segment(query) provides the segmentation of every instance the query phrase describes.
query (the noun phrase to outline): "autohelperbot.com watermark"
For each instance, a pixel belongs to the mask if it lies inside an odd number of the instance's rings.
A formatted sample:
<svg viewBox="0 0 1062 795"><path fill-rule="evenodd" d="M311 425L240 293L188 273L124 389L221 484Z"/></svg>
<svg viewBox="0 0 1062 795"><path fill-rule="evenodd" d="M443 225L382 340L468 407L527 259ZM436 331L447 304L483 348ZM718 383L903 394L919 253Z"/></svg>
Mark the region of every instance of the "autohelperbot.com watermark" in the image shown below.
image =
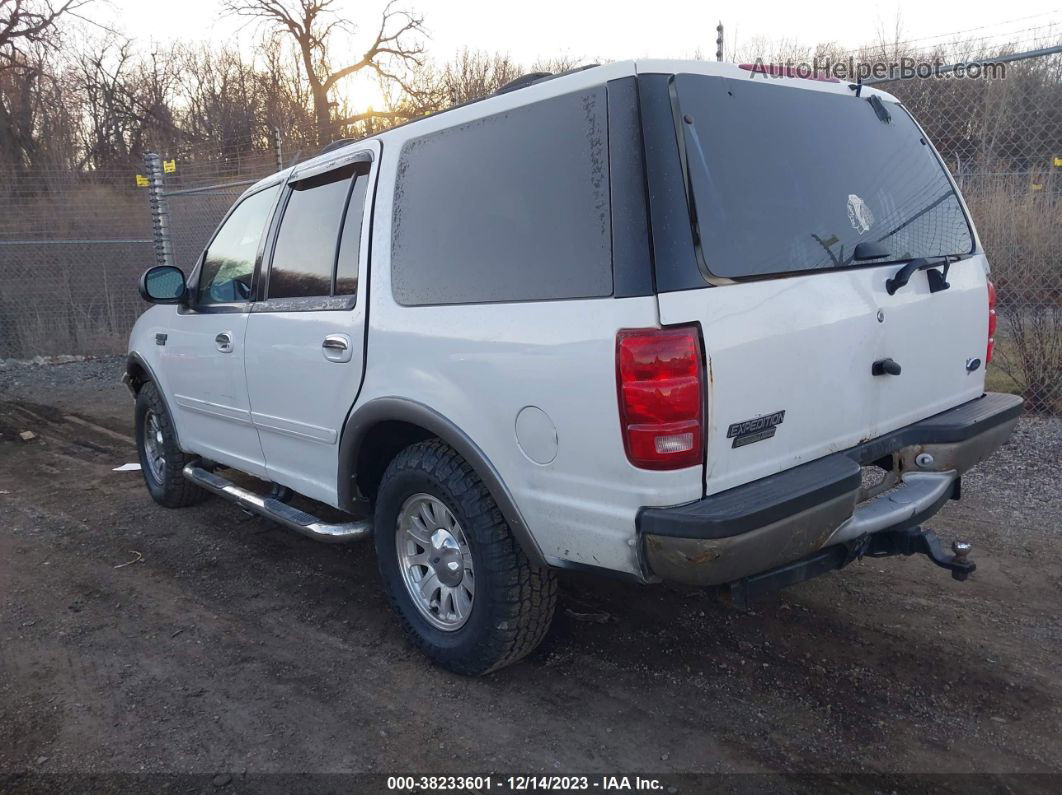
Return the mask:
<svg viewBox="0 0 1062 795"><path fill-rule="evenodd" d="M843 58L817 57L809 61L788 60L783 62L768 62L761 58L746 66L753 74L768 77L796 77L810 79L833 79L850 82L874 80L890 80L934 77L956 79L1006 79L1006 63L990 61L948 64L940 60L920 59L912 57L902 57L893 61L864 61L853 57Z"/></svg>

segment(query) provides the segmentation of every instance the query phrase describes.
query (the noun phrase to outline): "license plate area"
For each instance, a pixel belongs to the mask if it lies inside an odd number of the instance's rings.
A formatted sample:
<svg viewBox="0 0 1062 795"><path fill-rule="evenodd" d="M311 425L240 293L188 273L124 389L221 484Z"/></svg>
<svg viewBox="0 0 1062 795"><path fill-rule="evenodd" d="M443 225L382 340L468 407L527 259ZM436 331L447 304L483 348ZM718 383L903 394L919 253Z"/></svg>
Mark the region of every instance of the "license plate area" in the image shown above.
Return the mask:
<svg viewBox="0 0 1062 795"><path fill-rule="evenodd" d="M861 466L861 486L857 502L861 503L872 499L900 485L900 457L897 451L867 464Z"/></svg>

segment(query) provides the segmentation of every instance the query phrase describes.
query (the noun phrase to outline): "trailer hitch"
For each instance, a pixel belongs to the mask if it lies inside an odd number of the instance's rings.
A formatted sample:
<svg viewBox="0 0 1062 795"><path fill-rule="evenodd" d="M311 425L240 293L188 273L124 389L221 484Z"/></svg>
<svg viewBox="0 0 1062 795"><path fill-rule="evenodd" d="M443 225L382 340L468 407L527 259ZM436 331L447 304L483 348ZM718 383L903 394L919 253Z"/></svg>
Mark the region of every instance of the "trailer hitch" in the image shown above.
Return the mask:
<svg viewBox="0 0 1062 795"><path fill-rule="evenodd" d="M954 541L951 556L945 552L941 539L930 529L917 526L899 530L885 530L863 536L846 543L823 548L809 556L789 564L721 586L720 594L729 604L740 609L747 609L752 600L768 592L792 585L844 567L863 557L879 558L902 555L924 554L937 566L949 570L955 580L964 581L976 570L976 564L968 559L972 546L964 541Z"/></svg>
<svg viewBox="0 0 1062 795"><path fill-rule="evenodd" d="M856 551L855 557L882 557L898 555L909 556L915 554L924 554L936 565L950 571L955 580L964 581L976 570L976 564L968 559L972 547L968 542L957 540L952 544L952 554L948 555L944 550L942 541L933 530L919 526L902 530L881 532L869 535L855 543L862 542L863 549Z"/></svg>

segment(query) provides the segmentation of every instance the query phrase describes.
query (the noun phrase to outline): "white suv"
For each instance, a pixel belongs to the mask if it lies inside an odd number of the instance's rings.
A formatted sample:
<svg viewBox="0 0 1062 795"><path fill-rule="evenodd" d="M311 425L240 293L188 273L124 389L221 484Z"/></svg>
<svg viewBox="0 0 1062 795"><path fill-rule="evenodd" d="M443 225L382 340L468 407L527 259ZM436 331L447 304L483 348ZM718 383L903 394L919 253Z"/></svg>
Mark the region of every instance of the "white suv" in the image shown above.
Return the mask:
<svg viewBox="0 0 1062 795"><path fill-rule="evenodd" d="M231 209L188 278L171 265L151 268L141 281L142 296L154 303L131 332L127 380L136 397L137 436L147 489L162 506L186 506L212 491L308 535L331 541L373 536L384 587L413 640L440 665L470 675L495 669L528 654L547 632L556 599L555 569L604 572L636 580L724 587L735 600L845 565L859 556L924 553L962 579L974 568L963 543L948 554L920 523L959 493L960 475L1007 439L1021 408L1020 398L983 392L995 320L985 257L953 181L917 123L892 96L870 88L712 62L614 63L556 76L531 75L490 96L356 142L345 142L253 186Z"/></svg>

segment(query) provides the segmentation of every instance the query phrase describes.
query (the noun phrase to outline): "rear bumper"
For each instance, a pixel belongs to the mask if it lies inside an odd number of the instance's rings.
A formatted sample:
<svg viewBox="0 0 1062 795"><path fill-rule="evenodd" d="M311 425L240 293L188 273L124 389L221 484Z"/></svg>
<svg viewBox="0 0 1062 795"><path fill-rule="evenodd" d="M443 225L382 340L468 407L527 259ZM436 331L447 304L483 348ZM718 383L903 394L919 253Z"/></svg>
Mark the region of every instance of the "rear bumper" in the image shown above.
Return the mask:
<svg viewBox="0 0 1062 795"><path fill-rule="evenodd" d="M1020 414L1023 400L1018 396L990 393L970 402L825 458L677 507L641 509L636 522L647 567L656 578L693 585L721 585L793 562L821 549L851 542L873 533L911 528L936 513L949 498L957 498L961 474L993 453L1008 438ZM861 466L888 460L892 466L893 488L863 501Z"/></svg>

